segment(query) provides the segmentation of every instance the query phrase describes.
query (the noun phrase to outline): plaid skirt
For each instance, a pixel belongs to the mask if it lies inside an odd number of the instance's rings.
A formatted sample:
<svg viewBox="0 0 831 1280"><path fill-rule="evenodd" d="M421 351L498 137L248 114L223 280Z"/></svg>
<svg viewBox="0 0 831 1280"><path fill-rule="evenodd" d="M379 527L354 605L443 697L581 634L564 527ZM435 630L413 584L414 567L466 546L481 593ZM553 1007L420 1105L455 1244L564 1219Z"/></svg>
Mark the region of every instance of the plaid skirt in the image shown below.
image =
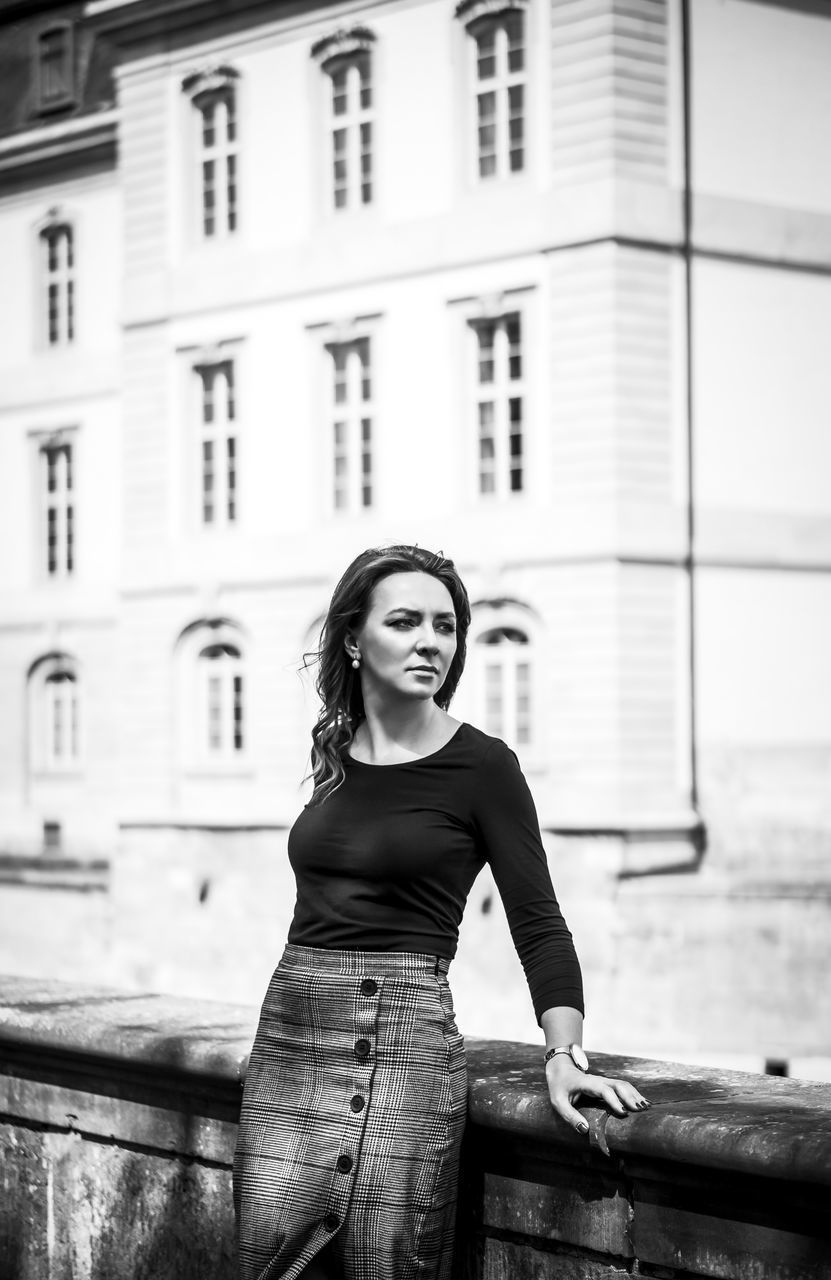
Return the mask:
<svg viewBox="0 0 831 1280"><path fill-rule="evenodd" d="M467 1079L463 1040L456 1027L445 959L413 953L330 950L288 944L266 994L246 1076L234 1169L234 1195L239 1237L240 1280L294 1280L322 1248L335 1255L338 1272L350 1280L449 1280L452 1262L460 1146L465 1122Z"/></svg>

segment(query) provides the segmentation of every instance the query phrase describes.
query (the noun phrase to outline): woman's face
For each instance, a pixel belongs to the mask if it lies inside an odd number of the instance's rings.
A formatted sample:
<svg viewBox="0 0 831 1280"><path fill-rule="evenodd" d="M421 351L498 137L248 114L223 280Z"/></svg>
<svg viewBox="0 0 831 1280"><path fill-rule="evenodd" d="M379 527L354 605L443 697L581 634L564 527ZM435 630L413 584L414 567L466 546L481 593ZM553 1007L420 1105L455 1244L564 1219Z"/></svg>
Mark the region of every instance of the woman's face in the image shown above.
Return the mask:
<svg viewBox="0 0 831 1280"><path fill-rule="evenodd" d="M456 650L456 617L451 596L444 584L430 574L414 571L391 574L377 583L371 595L368 613L362 625L348 641L348 652L351 657L356 646L360 653L363 700L378 698L386 701L404 699L423 700L432 699L445 682Z"/></svg>

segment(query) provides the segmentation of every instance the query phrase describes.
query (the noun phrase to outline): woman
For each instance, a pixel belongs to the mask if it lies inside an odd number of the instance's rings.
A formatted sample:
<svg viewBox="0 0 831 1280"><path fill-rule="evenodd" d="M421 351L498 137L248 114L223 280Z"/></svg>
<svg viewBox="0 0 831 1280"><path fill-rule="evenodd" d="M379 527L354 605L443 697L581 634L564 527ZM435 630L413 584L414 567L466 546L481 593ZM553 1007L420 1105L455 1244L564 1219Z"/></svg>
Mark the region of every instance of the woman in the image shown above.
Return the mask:
<svg viewBox="0 0 831 1280"><path fill-rule="evenodd" d="M633 1084L590 1075L580 1046L583 1008L580 967L552 887L532 799L515 757L505 744L450 716L447 710L464 668L470 609L465 589L451 561L414 546L366 550L349 566L334 593L320 642L318 688L323 706L312 736L313 795L289 834L289 857L297 880L297 900L286 949L268 989L247 1070L234 1176L242 1280L321 1280L447 1280L451 1264L459 1150L467 1107L464 1045L455 1024L447 977L469 888L486 860L493 870L546 1042L544 1068L554 1111L582 1134L589 1128L573 1104L579 1095L594 1095L620 1115L649 1105Z"/></svg>

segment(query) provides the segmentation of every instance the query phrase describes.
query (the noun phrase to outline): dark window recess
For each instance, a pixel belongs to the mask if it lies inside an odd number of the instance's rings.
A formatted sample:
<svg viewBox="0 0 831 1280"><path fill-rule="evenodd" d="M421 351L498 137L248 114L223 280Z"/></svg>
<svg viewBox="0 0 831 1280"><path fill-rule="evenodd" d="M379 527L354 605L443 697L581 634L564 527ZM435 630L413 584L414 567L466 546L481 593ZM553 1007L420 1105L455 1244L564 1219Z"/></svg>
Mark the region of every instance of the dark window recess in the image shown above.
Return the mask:
<svg viewBox="0 0 831 1280"><path fill-rule="evenodd" d="M44 821L43 826L43 844L44 852L54 851L60 849L61 845L61 827L60 823L52 821Z"/></svg>
<svg viewBox="0 0 831 1280"><path fill-rule="evenodd" d="M38 110L43 113L74 105L76 94L74 67L74 50L73 29L70 23L62 23L40 31L35 40L35 70Z"/></svg>

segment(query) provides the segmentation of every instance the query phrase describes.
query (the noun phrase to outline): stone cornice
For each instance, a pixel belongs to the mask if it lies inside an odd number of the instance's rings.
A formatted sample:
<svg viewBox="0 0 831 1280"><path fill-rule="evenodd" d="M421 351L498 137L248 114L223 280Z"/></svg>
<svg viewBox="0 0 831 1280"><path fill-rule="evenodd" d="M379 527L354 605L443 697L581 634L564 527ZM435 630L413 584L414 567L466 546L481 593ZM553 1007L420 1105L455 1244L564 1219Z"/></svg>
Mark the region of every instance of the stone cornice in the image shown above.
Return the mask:
<svg viewBox="0 0 831 1280"><path fill-rule="evenodd" d="M511 10L517 10L524 11L526 7L526 0L460 0L455 9L455 17L461 21L467 26L479 19L487 17L494 17Z"/></svg>
<svg viewBox="0 0 831 1280"><path fill-rule="evenodd" d="M82 159L111 159L114 165L119 113L117 109L111 109L16 134L0 139L0 179L17 173L22 174L47 166L57 168L75 168Z"/></svg>
<svg viewBox="0 0 831 1280"><path fill-rule="evenodd" d="M182 90L195 101L204 95L216 94L232 89L241 74L235 68L225 64L209 66L195 71L187 75L182 82Z"/></svg>
<svg viewBox="0 0 831 1280"><path fill-rule="evenodd" d="M371 50L376 40L375 34L368 28L361 26L340 29L318 41L311 47L311 55L322 67L337 58L348 57Z"/></svg>
<svg viewBox="0 0 831 1280"><path fill-rule="evenodd" d="M297 17L298 8L296 3L289 3L285 0L236 0L232 7L227 4L227 0L90 0L86 14L87 22L98 32L106 34L109 39L121 47L147 40L157 40L160 34L193 27L204 28L207 22L225 23L230 20L237 24L249 13L259 12L263 19L274 21L284 9L286 17Z"/></svg>

